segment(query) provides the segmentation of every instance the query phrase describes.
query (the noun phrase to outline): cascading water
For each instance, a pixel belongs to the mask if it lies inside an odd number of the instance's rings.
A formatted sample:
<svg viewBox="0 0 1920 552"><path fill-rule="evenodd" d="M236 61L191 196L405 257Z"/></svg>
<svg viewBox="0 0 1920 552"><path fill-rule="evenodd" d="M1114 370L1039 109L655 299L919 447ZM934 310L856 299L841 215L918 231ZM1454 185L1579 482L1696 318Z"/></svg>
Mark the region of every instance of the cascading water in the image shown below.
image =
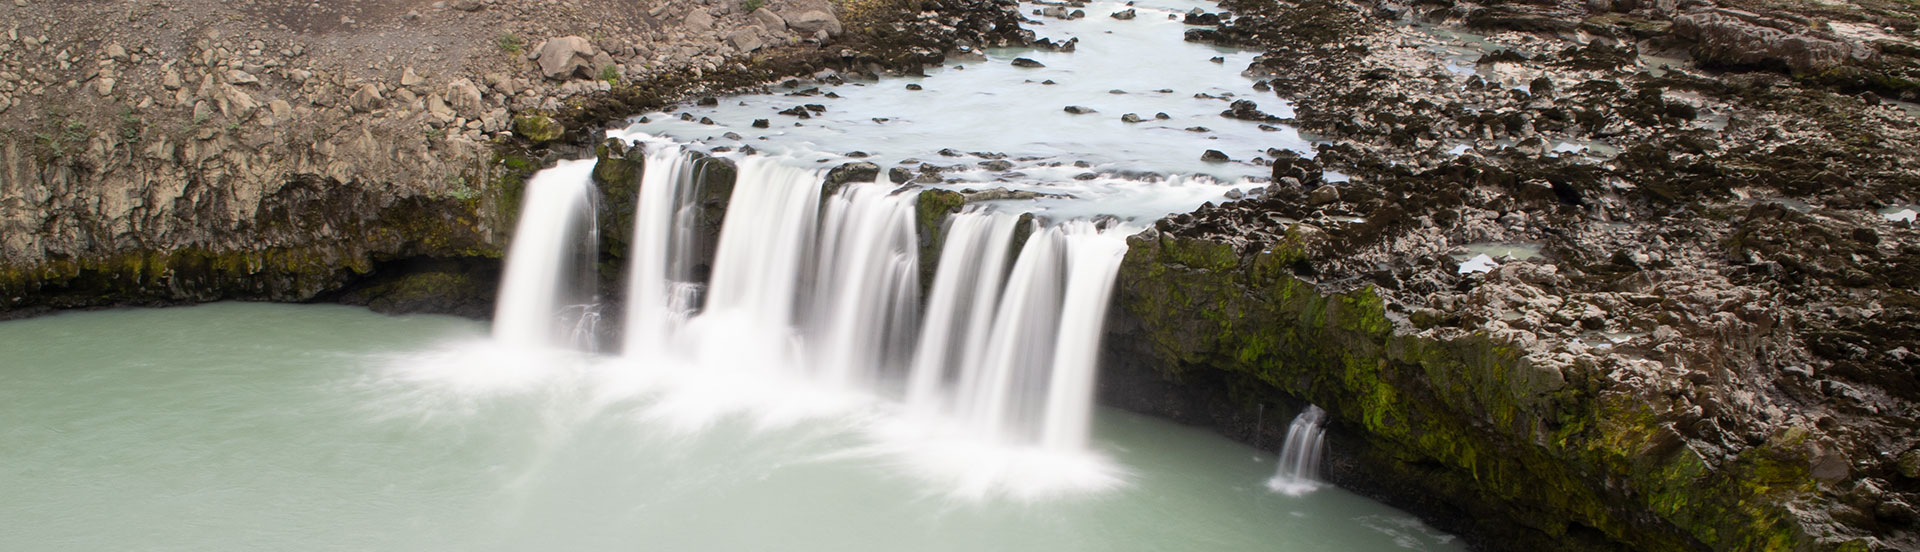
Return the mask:
<svg viewBox="0 0 1920 552"><path fill-rule="evenodd" d="M679 146L661 145L647 156L639 190L628 272L626 351L650 350L662 346L661 340L675 332L691 302L690 271L683 260L689 255L694 207L691 193L686 193L680 183L692 180L693 162Z"/></svg>
<svg viewBox="0 0 1920 552"><path fill-rule="evenodd" d="M592 306L593 292L591 278L579 278L589 273L597 241L591 174L594 160L560 161L555 168L540 172L526 183L525 198L504 274L492 332L497 341L514 346L545 347L572 345L576 328L587 322L587 313L598 313Z"/></svg>
<svg viewBox="0 0 1920 552"><path fill-rule="evenodd" d="M1060 450L1077 450L1084 448L1090 429L1095 374L1107 308L1119 266L1128 248L1120 232L1101 231L1088 221L1070 221L1064 225L1067 266L1065 293L1048 391L1041 443L1049 448Z"/></svg>
<svg viewBox="0 0 1920 552"><path fill-rule="evenodd" d="M807 306L813 354L811 361L825 381L842 385L876 385L881 368L902 365L910 350L919 304L917 245L912 196L892 193L894 187L873 183L854 183L827 201L814 276L814 289Z"/></svg>
<svg viewBox="0 0 1920 552"><path fill-rule="evenodd" d="M1317 489L1319 485L1318 479L1318 469L1324 449L1324 433L1325 411L1317 406L1310 405L1291 422L1279 459L1276 473L1267 483L1269 488L1275 491L1297 496Z"/></svg>
<svg viewBox="0 0 1920 552"><path fill-rule="evenodd" d="M633 367L651 367L707 382L694 402L734 393L731 404L697 414L702 420L731 408L763 409L770 398L791 396L797 385L871 398L903 395L915 437L958 440L984 447L1074 455L1085 453L1097 352L1112 282L1125 251L1124 230L1076 220L1048 226L1018 216L977 209L950 217L942 258L922 314L915 194L882 182L855 182L828 189L824 170L769 156L740 156L707 283L693 269L702 210L695 156L670 143L652 141L640 183L628 281L624 356ZM512 253L495 334L503 342L557 344L567 331L591 333L598 306L563 302L576 245L590 208L589 161L577 161L542 173L529 183L527 211ZM1001 464L1034 463L1031 457Z"/></svg>
<svg viewBox="0 0 1920 552"><path fill-rule="evenodd" d="M907 401L917 414L928 416L945 414L953 399L942 391L957 382L963 367L977 365L977 357L985 348L1010 255L1010 244L1019 218L1007 214L972 211L953 216L948 223L947 236L940 258L945 260L937 269L910 374Z"/></svg>

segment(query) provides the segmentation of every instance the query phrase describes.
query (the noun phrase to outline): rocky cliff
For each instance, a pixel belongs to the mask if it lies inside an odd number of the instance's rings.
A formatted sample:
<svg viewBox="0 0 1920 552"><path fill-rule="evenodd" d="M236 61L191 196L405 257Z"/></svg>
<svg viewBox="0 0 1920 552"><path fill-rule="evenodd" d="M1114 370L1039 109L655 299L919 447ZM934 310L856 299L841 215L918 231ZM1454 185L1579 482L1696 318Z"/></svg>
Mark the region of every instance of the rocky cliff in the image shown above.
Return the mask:
<svg viewBox="0 0 1920 552"><path fill-rule="evenodd" d="M1310 402L1329 411L1334 481L1412 510L1494 549L1771 550L1902 550L1920 547L1920 394L1915 393L1914 281L1920 234L1898 211L1920 187L1920 143L1901 79L1914 68L1912 10L1846 12L1823 26L1778 28L1794 14L1701 3L1376 3L1365 6L1308 0L1296 3L1231 2L1188 39L1258 46L1268 51L1248 71L1295 107L1293 125L1330 141L1307 155L1271 151L1272 183L1262 194L1168 218L1135 240L1121 274L1103 394L1116 405L1211 425L1244 441L1279 444L1285 416ZM1426 25L1460 25L1483 32L1466 38L1428 31ZM1473 54L1438 60L1429 52L1449 46ZM1661 63L1654 51L1694 58ZM1863 40L1860 26L1887 29ZM1229 112L1259 115L1251 103Z"/></svg>

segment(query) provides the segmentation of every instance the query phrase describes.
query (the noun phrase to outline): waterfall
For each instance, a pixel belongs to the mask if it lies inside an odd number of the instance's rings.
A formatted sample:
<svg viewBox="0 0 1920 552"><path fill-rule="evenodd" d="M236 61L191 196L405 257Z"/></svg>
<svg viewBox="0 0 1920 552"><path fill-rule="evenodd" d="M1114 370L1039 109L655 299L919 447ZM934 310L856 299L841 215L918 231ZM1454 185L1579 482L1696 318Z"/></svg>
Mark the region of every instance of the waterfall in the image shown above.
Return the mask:
<svg viewBox="0 0 1920 552"><path fill-rule="evenodd" d="M848 184L841 193L827 200L814 279L815 288L807 303L814 356L812 362L824 380L841 385L876 384L882 368L902 365L914 335L919 297L917 243L912 196L892 193L894 187L872 183Z"/></svg>
<svg viewBox="0 0 1920 552"><path fill-rule="evenodd" d="M1324 449L1323 437L1326 412L1317 406L1310 405L1292 421L1279 458L1276 474L1268 482L1268 487L1275 491L1297 496L1318 489L1318 469Z"/></svg>
<svg viewBox="0 0 1920 552"><path fill-rule="evenodd" d="M561 161L555 168L540 172L527 181L521 213L509 252L492 330L495 339L510 346L551 347L572 344L575 329L586 322L586 313L593 312L592 263L598 251L591 176L594 160Z"/></svg>
<svg viewBox="0 0 1920 552"><path fill-rule="evenodd" d="M735 407L753 408L813 387L903 403L908 419L928 422L912 433L1016 450L1080 453L1086 449L1102 325L1125 244L1125 231L1080 220L1049 224L976 206L947 219L939 264L923 305L915 190L878 182L854 182L830 188L818 166L771 156L735 156L735 178L715 242L702 245L699 228L713 228L701 186L703 158L669 142L650 141L639 185L626 285L624 357L631 366L687 376L674 380L707 386L686 401L709 401L751 385L759 395L721 399L709 413ZM597 302L571 300L584 292L568 275L591 273L593 255L591 160L563 162L529 180L523 217L510 254L494 335L503 342L591 348L601 313ZM712 254L711 271L696 270L703 254Z"/></svg>
<svg viewBox="0 0 1920 552"><path fill-rule="evenodd" d="M1126 242L1120 232L1099 230L1089 221L1070 221L1063 226L1066 240L1067 270L1064 299L1047 398L1042 440L1046 447L1063 450L1076 450L1084 447L1089 430L1099 347L1108 305L1119 266L1127 250Z"/></svg>
<svg viewBox="0 0 1920 552"><path fill-rule="evenodd" d="M910 373L907 396L908 405L921 415L937 415L951 406L940 390L954 383L961 366L971 365L975 356L984 348L1010 254L1009 247L1018 219L1011 215L970 210L949 219L940 259L944 260L937 268Z"/></svg>
<svg viewBox="0 0 1920 552"><path fill-rule="evenodd" d="M698 202L701 192L697 171L699 162L677 145L661 142L647 155L638 193L628 272L628 284L626 350L657 350L676 334L698 302L701 286L693 280L692 264L700 206Z"/></svg>
<svg viewBox="0 0 1920 552"><path fill-rule="evenodd" d="M1090 422L1094 377L1107 303L1126 246L1120 230L1102 231L1088 221L1073 221L1032 232L1009 271L1006 267L1018 218L1005 214L971 210L952 217L908 382L907 404L917 416L943 415L960 420L972 433L994 441L1036 444L1051 450L1072 451L1084 448Z"/></svg>

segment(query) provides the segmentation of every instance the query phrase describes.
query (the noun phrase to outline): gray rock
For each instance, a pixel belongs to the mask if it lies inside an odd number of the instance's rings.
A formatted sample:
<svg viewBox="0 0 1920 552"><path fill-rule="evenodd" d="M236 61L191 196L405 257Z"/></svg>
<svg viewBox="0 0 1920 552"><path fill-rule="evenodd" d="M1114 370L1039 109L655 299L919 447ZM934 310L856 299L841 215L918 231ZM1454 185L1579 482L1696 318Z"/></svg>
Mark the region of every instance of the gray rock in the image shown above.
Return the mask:
<svg viewBox="0 0 1920 552"><path fill-rule="evenodd" d="M829 36L838 36L843 33L843 25L833 14L820 10L807 10L785 17L785 24L801 34L814 34L821 31L827 32Z"/></svg>
<svg viewBox="0 0 1920 552"><path fill-rule="evenodd" d="M768 9L756 9L750 15L752 20L766 29L774 31L778 31L785 30L788 26L786 20L772 10Z"/></svg>
<svg viewBox="0 0 1920 552"><path fill-rule="evenodd" d="M1137 123L1142 122L1142 118L1133 112L1122 115L1121 120L1126 123Z"/></svg>
<svg viewBox="0 0 1920 552"><path fill-rule="evenodd" d="M1871 63L1878 60L1879 52L1870 46L1788 22L1733 10L1718 9L1679 16L1673 19L1673 34L1694 40L1693 55L1702 62L1746 66L1780 63L1799 74L1817 73L1849 63Z"/></svg>
<svg viewBox="0 0 1920 552"><path fill-rule="evenodd" d="M1137 14L1136 9L1130 8L1122 11L1111 13L1110 17L1117 20L1131 20L1135 18Z"/></svg>
<svg viewBox="0 0 1920 552"><path fill-rule="evenodd" d="M349 97L348 103L355 112L370 112L384 106L385 100L378 88L374 84L364 84Z"/></svg>
<svg viewBox="0 0 1920 552"><path fill-rule="evenodd" d="M1315 206L1329 204L1339 201L1338 187L1331 185L1323 185L1312 190L1308 195L1308 203Z"/></svg>
<svg viewBox="0 0 1920 552"><path fill-rule="evenodd" d="M1038 68L1045 67L1045 65L1035 60L1028 58L1020 57L1014 59L1011 63L1014 67L1031 68Z"/></svg>
<svg viewBox="0 0 1920 552"><path fill-rule="evenodd" d="M484 99L479 87L469 79L462 78L448 85L446 96L451 108L459 114L469 118L477 118L485 112Z"/></svg>
<svg viewBox="0 0 1920 552"><path fill-rule="evenodd" d="M1201 161L1216 163L1230 162L1231 160L1225 153L1218 150L1209 149L1205 151L1201 157Z"/></svg>
<svg viewBox="0 0 1920 552"><path fill-rule="evenodd" d="M405 67L400 78L400 85L409 87L418 85L424 82L425 79L417 74L412 67Z"/></svg>
<svg viewBox="0 0 1920 552"><path fill-rule="evenodd" d="M544 77L555 80L563 80L573 77L591 77L594 70L592 64L596 50L588 39L578 36L567 36L547 40L535 49L534 58L538 61L540 70Z"/></svg>
<svg viewBox="0 0 1920 552"><path fill-rule="evenodd" d="M225 72L225 78L227 83L236 85L257 84L260 82L258 78L248 72L238 69L231 69Z"/></svg>
<svg viewBox="0 0 1920 552"><path fill-rule="evenodd" d="M478 0L455 0L451 5L452 8L460 11L473 12L478 11L484 7Z"/></svg>
<svg viewBox="0 0 1920 552"><path fill-rule="evenodd" d="M714 23L712 16L705 9L696 9L689 13L683 21L683 25L687 28L698 31L712 30Z"/></svg>
<svg viewBox="0 0 1920 552"><path fill-rule="evenodd" d="M749 52L757 50L764 46L762 39L752 29L742 29L731 33L727 35L726 39L732 46L741 51L745 52Z"/></svg>
<svg viewBox="0 0 1920 552"><path fill-rule="evenodd" d="M1066 112L1072 114L1087 114L1093 113L1097 112L1093 109L1081 106L1070 105L1062 109Z"/></svg>

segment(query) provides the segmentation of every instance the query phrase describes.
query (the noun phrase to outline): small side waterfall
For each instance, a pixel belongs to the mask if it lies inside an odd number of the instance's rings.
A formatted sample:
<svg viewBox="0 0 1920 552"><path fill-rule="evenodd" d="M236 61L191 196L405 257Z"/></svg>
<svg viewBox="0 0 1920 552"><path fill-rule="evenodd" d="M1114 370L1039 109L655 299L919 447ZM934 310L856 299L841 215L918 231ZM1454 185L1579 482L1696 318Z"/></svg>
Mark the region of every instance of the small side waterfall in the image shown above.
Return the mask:
<svg viewBox="0 0 1920 552"><path fill-rule="evenodd" d="M568 346L575 341L575 329L589 323L587 313L598 315L591 276L593 258L597 253L597 234L590 176L594 160L561 161L555 168L538 173L527 182L521 213L509 252L492 330L495 340L511 345L529 347Z"/></svg>
<svg viewBox="0 0 1920 552"><path fill-rule="evenodd" d="M1318 469L1323 453L1325 411L1316 406L1310 405L1292 421L1279 458L1276 474L1268 482L1268 487L1275 491L1297 496L1318 489Z"/></svg>

